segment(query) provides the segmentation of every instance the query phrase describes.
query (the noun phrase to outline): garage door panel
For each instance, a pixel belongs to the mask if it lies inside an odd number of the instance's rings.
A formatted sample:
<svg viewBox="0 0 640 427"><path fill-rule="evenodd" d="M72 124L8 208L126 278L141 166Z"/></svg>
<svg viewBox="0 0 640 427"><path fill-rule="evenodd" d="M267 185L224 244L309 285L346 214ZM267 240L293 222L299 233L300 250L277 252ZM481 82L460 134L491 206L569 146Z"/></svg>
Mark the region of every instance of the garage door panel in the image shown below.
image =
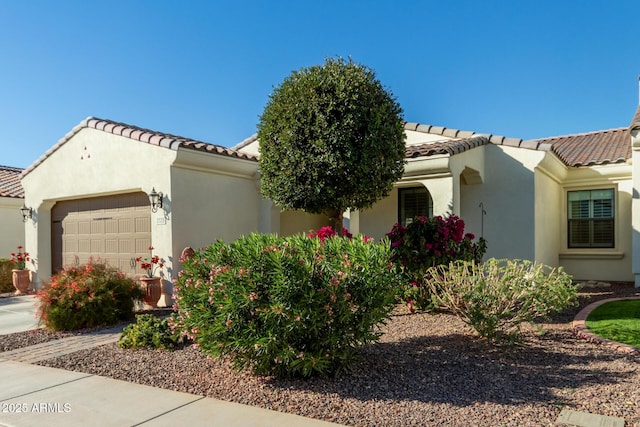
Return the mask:
<svg viewBox="0 0 640 427"><path fill-rule="evenodd" d="M64 235L77 235L78 233L78 223L76 222L68 222L64 224L60 223L60 228Z"/></svg>
<svg viewBox="0 0 640 427"><path fill-rule="evenodd" d="M116 239L108 239L106 240L105 241L105 248L104 252L107 254L117 254L118 252L118 240Z"/></svg>
<svg viewBox="0 0 640 427"><path fill-rule="evenodd" d="M132 273L131 260L139 256L149 256L148 248L151 244L151 213L147 194L140 193L58 202L52 210L52 260L54 269L58 270L64 265L74 265L87 262L89 258L105 260L111 265L116 266L125 272Z"/></svg>
<svg viewBox="0 0 640 427"><path fill-rule="evenodd" d="M110 234L117 234L118 232L118 221L113 219L109 219L104 222L104 232Z"/></svg>
<svg viewBox="0 0 640 427"><path fill-rule="evenodd" d="M134 253L135 249L135 246L130 239L122 239L118 241L118 254Z"/></svg>
<svg viewBox="0 0 640 427"><path fill-rule="evenodd" d="M79 221L78 224L78 234L81 235L86 235L91 234L91 222L89 221Z"/></svg>
<svg viewBox="0 0 640 427"><path fill-rule="evenodd" d="M91 234L104 234L105 232L105 222L102 220L95 220L90 223L91 227Z"/></svg>
<svg viewBox="0 0 640 427"><path fill-rule="evenodd" d="M150 218L148 217L136 217L135 220L135 232L138 233L149 233L150 231Z"/></svg>
<svg viewBox="0 0 640 427"><path fill-rule="evenodd" d="M78 254L87 253L91 253L91 243L89 239L78 239Z"/></svg>
<svg viewBox="0 0 640 427"><path fill-rule="evenodd" d="M74 238L67 238L63 240L63 252L78 253L79 249L78 240Z"/></svg>
<svg viewBox="0 0 640 427"><path fill-rule="evenodd" d="M118 222L118 229L119 233L131 233L135 231L134 224L134 220L131 218L123 218L125 219L120 219Z"/></svg>
<svg viewBox="0 0 640 427"><path fill-rule="evenodd" d="M106 253L105 248L105 241L101 239L92 239L91 242L91 248L90 253Z"/></svg>

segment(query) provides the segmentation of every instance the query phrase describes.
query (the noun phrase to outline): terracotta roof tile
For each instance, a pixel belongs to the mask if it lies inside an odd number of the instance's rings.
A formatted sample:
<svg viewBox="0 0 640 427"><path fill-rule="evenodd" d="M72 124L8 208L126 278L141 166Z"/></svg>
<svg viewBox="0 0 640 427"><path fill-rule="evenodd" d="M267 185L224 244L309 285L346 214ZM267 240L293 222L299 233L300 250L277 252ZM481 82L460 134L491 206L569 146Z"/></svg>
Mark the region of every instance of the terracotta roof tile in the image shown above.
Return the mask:
<svg viewBox="0 0 640 427"><path fill-rule="evenodd" d="M413 145L407 146L405 152L405 158L412 158L423 157L441 154L454 155L476 147L488 144L489 142L488 138L484 136L476 136L468 139L460 139Z"/></svg>
<svg viewBox="0 0 640 427"><path fill-rule="evenodd" d="M625 162L631 158L631 139L627 128L619 128L608 130L555 137L537 140L538 144L547 144L551 146L551 150L558 156L560 160L568 166L576 167L585 166L600 165Z"/></svg>
<svg viewBox="0 0 640 427"><path fill-rule="evenodd" d="M453 129L445 128L443 135L444 136L455 138L457 135L459 131L455 129Z"/></svg>
<svg viewBox="0 0 640 427"><path fill-rule="evenodd" d="M210 153L224 156L253 161L257 161L257 157L244 153L240 152L220 146L165 133L150 130L131 125L104 119L88 117L63 137L39 159L33 164L23 171L23 175L27 174L68 141L72 137L81 130L85 128L91 128L147 143L164 147L176 150L181 147L187 149L210 152Z"/></svg>
<svg viewBox="0 0 640 427"><path fill-rule="evenodd" d="M497 135L484 135L469 131L464 131L414 123L405 123L405 129L437 135L452 136L458 139L453 140L436 142L406 147L406 157L411 158L441 154L454 155L478 146L477 141L488 141L478 145L488 143L540 151L552 151L566 165L575 167L607 164L624 162L631 158L631 143L628 130L624 128L532 140L525 140ZM629 129L640 128L640 106L639 107Z"/></svg>
<svg viewBox="0 0 640 427"><path fill-rule="evenodd" d="M0 197L20 198L24 198L24 190L20 182L22 170L24 169L5 166L0 166Z"/></svg>

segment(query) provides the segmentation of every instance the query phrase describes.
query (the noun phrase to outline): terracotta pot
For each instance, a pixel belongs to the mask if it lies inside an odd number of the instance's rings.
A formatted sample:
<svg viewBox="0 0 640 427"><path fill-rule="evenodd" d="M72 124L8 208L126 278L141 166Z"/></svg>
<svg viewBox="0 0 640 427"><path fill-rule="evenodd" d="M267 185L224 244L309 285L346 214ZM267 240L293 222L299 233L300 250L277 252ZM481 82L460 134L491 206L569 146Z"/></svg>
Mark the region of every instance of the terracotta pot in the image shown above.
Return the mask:
<svg viewBox="0 0 640 427"><path fill-rule="evenodd" d="M145 293L144 300L146 304L152 308L157 308L157 304L162 294L162 288L161 277L140 277L139 280L141 286Z"/></svg>
<svg viewBox="0 0 640 427"><path fill-rule="evenodd" d="M12 269L12 278L13 284L16 290L15 295L19 295L27 293L30 285L30 271L28 270Z"/></svg>

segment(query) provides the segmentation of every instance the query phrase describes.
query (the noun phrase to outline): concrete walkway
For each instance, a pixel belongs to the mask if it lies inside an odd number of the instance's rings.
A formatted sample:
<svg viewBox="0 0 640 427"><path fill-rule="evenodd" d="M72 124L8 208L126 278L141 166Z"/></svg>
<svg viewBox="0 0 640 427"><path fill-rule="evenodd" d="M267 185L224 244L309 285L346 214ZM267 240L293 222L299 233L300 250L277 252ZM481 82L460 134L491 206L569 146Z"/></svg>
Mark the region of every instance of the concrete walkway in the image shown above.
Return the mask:
<svg viewBox="0 0 640 427"><path fill-rule="evenodd" d="M253 426L276 427L286 426L297 427L326 427L338 425L309 418L218 400L197 395L156 388L94 375L35 365L36 362L105 344L116 342L123 326L88 334L69 337L32 346L0 353L0 427L11 426L21 427L32 426L177 426L184 425L193 426L236 427ZM0 321L30 309L29 305L21 305L21 311L0 314ZM26 304L27 297L18 297L12 304ZM0 300L15 300L16 296Z"/></svg>
<svg viewBox="0 0 640 427"><path fill-rule="evenodd" d="M36 316L38 300L32 295L24 295L22 296L14 296L7 298L0 298L0 335L8 334L16 332L20 332L38 328L38 322Z"/></svg>

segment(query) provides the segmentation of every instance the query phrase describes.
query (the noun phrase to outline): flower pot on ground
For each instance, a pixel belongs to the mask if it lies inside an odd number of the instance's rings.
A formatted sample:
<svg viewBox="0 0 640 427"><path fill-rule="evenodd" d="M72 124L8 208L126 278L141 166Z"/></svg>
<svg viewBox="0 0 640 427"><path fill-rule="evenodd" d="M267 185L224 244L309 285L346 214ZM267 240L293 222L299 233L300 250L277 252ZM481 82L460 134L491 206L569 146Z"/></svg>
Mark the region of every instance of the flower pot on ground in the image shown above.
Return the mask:
<svg viewBox="0 0 640 427"><path fill-rule="evenodd" d="M147 305L152 308L157 308L157 304L162 294L162 277L155 276L155 273L159 271L161 275L163 274L164 264L164 260L157 255L153 255L152 252L154 248L151 246L148 248L151 253L150 258L137 257L135 261L145 273L145 276L139 277L140 284L145 294L144 300Z"/></svg>
<svg viewBox="0 0 640 427"><path fill-rule="evenodd" d="M13 284L16 290L15 295L19 295L26 294L29 288L30 284L30 271L25 269L12 269L12 278Z"/></svg>
<svg viewBox="0 0 640 427"><path fill-rule="evenodd" d="M147 305L152 308L156 308L162 294L162 286L161 277L148 277L144 276L139 278L140 284L145 294L143 299L146 304Z"/></svg>

